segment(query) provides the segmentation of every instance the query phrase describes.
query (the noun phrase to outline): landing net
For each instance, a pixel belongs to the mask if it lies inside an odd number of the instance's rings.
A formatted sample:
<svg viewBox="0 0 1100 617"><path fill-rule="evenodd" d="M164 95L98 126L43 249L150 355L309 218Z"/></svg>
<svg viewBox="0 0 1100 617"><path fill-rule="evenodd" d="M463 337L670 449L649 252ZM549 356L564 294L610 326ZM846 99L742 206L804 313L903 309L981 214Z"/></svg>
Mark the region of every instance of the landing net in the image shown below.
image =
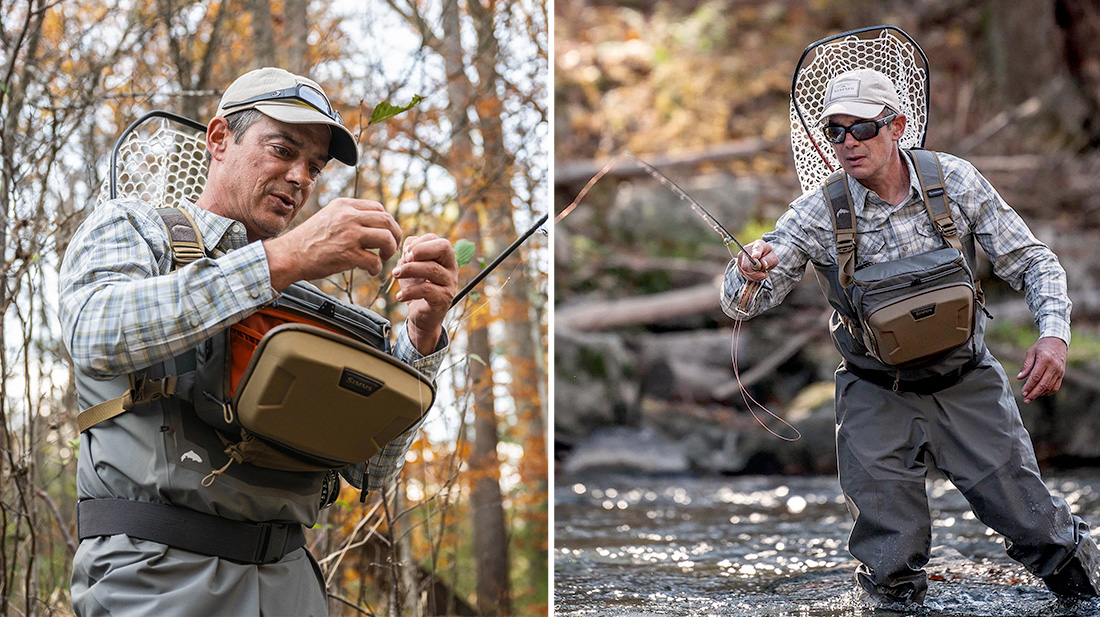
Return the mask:
<svg viewBox="0 0 1100 617"><path fill-rule="evenodd" d="M131 125L116 144L111 170L104 182L98 197L97 204L112 198L111 179L115 180L113 197L138 199L160 206L168 207L177 205L183 201L196 201L203 190L207 172L205 138L204 132L185 119L164 114L152 117L146 116Z"/></svg>
<svg viewBox="0 0 1100 617"><path fill-rule="evenodd" d="M792 83L790 113L792 147L797 173L803 192L818 188L826 177L840 166L829 143L825 141L818 120L824 108L824 99L829 80L838 73L861 68L872 68L885 74L894 84L907 122L900 144L903 148L923 147L928 117L928 70L927 59L917 43L903 31L892 26L876 26L869 28L847 32L818 41L806 49L796 69Z"/></svg>

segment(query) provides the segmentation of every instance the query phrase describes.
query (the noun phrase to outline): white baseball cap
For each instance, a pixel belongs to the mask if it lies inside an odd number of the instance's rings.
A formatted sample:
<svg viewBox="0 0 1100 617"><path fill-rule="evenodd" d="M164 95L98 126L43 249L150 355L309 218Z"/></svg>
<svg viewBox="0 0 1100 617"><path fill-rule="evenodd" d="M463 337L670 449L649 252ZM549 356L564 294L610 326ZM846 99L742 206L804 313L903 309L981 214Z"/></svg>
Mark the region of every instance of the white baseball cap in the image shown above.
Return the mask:
<svg viewBox="0 0 1100 617"><path fill-rule="evenodd" d="M872 69L858 69L837 74L829 81L826 92L823 110L819 118L820 123L825 123L830 115L844 114L866 119L876 118L886 106L897 112L901 112L901 106L893 84L883 73Z"/></svg>
<svg viewBox="0 0 1100 617"><path fill-rule="evenodd" d="M267 67L251 71L237 78L225 91L218 106L216 117L248 109L255 109L276 120L291 124L324 124L330 126L329 156L349 166L354 166L358 158L358 151L354 136L343 124L340 116L332 106L324 92L316 82L278 68Z"/></svg>

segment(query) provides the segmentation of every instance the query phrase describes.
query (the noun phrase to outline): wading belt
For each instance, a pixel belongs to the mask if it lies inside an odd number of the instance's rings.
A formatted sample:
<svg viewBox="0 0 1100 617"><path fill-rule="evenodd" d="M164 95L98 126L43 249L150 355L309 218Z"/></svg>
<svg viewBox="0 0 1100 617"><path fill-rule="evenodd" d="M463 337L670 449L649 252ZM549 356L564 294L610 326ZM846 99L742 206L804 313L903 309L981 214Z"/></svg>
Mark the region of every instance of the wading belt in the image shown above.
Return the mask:
<svg viewBox="0 0 1100 617"><path fill-rule="evenodd" d="M237 562L257 565L274 563L306 544L302 524L281 522L250 523L230 520L184 508L162 504L124 500L96 499L79 501L77 505L78 535L81 540L92 537L124 534L133 538L152 541L195 553L219 557Z"/></svg>
<svg viewBox="0 0 1100 617"><path fill-rule="evenodd" d="M878 371L861 369L846 362L844 368L861 379L868 381L888 390L926 395L936 393L955 385L961 381L966 375L980 364L986 355L984 351L977 354L961 366L945 374L914 380L898 380L895 374Z"/></svg>

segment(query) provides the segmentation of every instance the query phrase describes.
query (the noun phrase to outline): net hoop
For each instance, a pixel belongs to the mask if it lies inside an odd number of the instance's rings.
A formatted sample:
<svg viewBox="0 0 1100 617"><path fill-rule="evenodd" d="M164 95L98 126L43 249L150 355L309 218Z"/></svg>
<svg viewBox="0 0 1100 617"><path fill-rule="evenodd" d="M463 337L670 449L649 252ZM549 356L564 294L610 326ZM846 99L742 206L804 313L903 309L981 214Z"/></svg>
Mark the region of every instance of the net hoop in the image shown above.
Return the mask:
<svg viewBox="0 0 1100 617"><path fill-rule="evenodd" d="M832 148L823 138L817 119L824 108L824 97L829 80L838 73L861 68L872 68L885 74L893 83L907 121L906 128L899 142L903 148L924 147L930 99L930 73L926 55L913 38L899 28L889 25L879 25L844 32L815 42L805 49L797 64L792 81L790 110L791 140L797 174L803 191L815 190L829 174L840 167Z"/></svg>
<svg viewBox="0 0 1100 617"><path fill-rule="evenodd" d="M198 122L169 112L157 110L147 113L130 124L117 140L111 155L110 168L99 193L97 205L109 199L124 198L138 199L159 206L173 206L185 201L195 202L205 186L207 169L205 135L206 127Z"/></svg>

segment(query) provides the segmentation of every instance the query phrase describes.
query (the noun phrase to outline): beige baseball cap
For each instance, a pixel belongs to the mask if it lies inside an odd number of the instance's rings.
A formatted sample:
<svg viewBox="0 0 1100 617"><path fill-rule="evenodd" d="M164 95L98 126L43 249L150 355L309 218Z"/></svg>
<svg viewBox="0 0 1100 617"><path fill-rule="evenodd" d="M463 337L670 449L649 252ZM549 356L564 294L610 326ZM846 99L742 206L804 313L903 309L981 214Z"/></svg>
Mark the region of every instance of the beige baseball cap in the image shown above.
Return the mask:
<svg viewBox="0 0 1100 617"><path fill-rule="evenodd" d="M900 113L901 105L892 82L882 73L872 69L857 69L838 74L829 81L826 92L823 110L818 123L825 123L830 115L844 114L866 119L876 118L886 106Z"/></svg>
<svg viewBox="0 0 1100 617"><path fill-rule="evenodd" d="M276 120L292 124L324 124L330 126L331 137L329 147L329 155L346 165L354 166L358 158L358 150L354 136L343 124L341 119L318 84L311 80L278 68L267 67L251 71L237 78L225 91L218 106L216 117L248 109L255 109Z"/></svg>

